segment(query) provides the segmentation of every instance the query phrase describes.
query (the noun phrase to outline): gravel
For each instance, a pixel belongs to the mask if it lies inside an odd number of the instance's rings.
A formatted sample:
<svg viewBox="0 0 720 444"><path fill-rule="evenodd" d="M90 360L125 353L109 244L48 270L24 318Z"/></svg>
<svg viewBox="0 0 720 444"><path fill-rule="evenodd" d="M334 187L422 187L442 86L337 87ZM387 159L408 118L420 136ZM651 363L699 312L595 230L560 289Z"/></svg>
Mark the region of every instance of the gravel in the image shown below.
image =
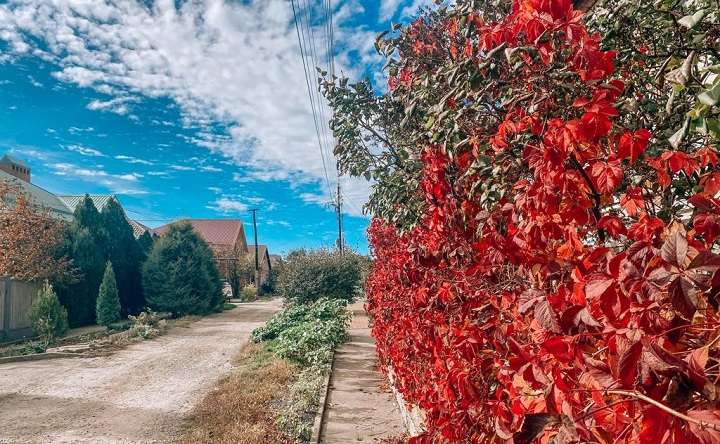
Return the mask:
<svg viewBox="0 0 720 444"><path fill-rule="evenodd" d="M156 339L140 342L109 356L90 358L21 362L0 365L0 444L92 443L97 444L138 443L171 443L181 433L189 412L214 385L215 381L231 370L230 358L249 340L251 331L260 326L274 313L281 309L281 300L240 304L239 308L205 318L187 327L179 327Z"/></svg>

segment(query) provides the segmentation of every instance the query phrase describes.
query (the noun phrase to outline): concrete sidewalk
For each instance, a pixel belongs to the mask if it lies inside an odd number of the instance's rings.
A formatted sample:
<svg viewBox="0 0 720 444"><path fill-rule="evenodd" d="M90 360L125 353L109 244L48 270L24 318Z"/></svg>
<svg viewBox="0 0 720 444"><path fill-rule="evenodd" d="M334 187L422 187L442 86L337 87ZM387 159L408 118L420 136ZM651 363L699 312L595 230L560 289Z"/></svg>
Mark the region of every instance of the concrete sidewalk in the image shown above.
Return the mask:
<svg viewBox="0 0 720 444"><path fill-rule="evenodd" d="M405 430L402 423L399 409L392 394L383 381L383 376L379 373L374 340L370 335L367 317L363 308L363 300L347 307L353 312L353 321L349 328L350 340L336 350L328 397L319 442L326 444L342 444L362 442L369 443L379 443L389 436L402 434Z"/></svg>

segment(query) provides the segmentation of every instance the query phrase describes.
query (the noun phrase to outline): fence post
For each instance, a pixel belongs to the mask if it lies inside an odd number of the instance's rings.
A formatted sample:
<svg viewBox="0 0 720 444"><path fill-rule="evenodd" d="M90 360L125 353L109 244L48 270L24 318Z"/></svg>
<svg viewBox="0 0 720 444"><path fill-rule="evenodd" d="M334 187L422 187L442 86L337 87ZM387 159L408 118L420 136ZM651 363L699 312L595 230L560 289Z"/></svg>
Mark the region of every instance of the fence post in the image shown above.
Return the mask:
<svg viewBox="0 0 720 444"><path fill-rule="evenodd" d="M9 332L11 316L10 311L11 313L10 289L12 282L9 276L2 276L0 279L4 281L2 296L3 310L3 321L2 340L4 341L7 336Z"/></svg>

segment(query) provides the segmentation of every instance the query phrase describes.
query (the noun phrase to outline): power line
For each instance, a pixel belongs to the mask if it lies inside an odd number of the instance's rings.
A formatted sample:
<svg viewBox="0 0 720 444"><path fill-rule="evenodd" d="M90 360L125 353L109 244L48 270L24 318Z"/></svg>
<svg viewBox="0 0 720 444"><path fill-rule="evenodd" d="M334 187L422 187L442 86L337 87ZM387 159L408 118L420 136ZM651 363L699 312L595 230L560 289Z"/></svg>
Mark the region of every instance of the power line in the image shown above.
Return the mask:
<svg viewBox="0 0 720 444"><path fill-rule="evenodd" d="M325 157L325 151L323 147L320 125L318 121L318 116L313 95L314 88L311 87L311 72L307 62L308 57L308 50L306 41L309 37L305 29L310 24L305 24L302 19L304 15L299 15L298 13L302 14L299 1L296 9L295 0L291 0L297 36L301 54L307 88L315 127L318 144L320 150L328 191L332 195L327 163Z"/></svg>

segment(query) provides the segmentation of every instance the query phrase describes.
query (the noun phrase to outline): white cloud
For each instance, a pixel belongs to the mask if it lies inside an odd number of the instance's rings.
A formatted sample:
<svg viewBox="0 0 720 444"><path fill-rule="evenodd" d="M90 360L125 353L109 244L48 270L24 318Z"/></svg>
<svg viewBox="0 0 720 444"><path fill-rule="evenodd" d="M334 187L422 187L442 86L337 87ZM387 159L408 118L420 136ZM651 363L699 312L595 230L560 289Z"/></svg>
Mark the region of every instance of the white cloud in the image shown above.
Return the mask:
<svg viewBox="0 0 720 444"><path fill-rule="evenodd" d="M54 174L59 176L63 176L69 179L77 179L102 185L115 194L140 195L149 193L138 185L138 179L144 177L138 173L118 174L112 174L105 171L101 165L96 165L94 169L85 168L69 163L55 163L47 165L52 169Z"/></svg>
<svg viewBox="0 0 720 444"><path fill-rule="evenodd" d="M169 168L179 171L194 171L195 169L196 168L186 166L178 165L170 165Z"/></svg>
<svg viewBox="0 0 720 444"><path fill-rule="evenodd" d="M184 2L158 1L149 5L133 0L52 2L45 0L13 0L0 6L0 39L10 42L9 48L15 58L31 52L57 67L54 75L57 79L108 95L109 101L93 100L87 105L89 109L128 115L140 97L170 98L181 112L185 126L196 130L195 144L233 160L235 164L250 171L245 180L283 180L291 184L323 182L326 174L320 154L290 4L287 0L245 0L241 2L218 0L201 0ZM353 11L363 10L358 0L344 0L335 7L336 46L346 53L352 51L363 61L378 61L371 44L374 30L342 24L353 19ZM348 65L350 58L342 54L336 56L337 70L350 74L359 72ZM320 97L320 125L325 125L331 113ZM324 44L317 41L317 65L325 61ZM211 130L216 123L222 123L228 133ZM390 11L395 0L386 0L384 8ZM322 36L321 24L313 34Z"/></svg>
<svg viewBox="0 0 720 444"><path fill-rule="evenodd" d="M121 115L129 114L130 108L127 103L138 102L139 99L132 97L119 97L107 101L93 100L87 105L87 109L93 110L97 110L105 112L112 112ZM128 116L132 118L133 116Z"/></svg>
<svg viewBox="0 0 720 444"><path fill-rule="evenodd" d="M86 132L90 132L94 131L94 128L92 127L81 128L73 126L71 126L68 130L69 132L74 134L79 133Z"/></svg>
<svg viewBox="0 0 720 444"><path fill-rule="evenodd" d="M292 226L289 222L281 220L265 220L264 223L271 226L278 225L284 227L289 228Z"/></svg>
<svg viewBox="0 0 720 444"><path fill-rule="evenodd" d="M306 203L312 204L316 204L322 206L327 206L331 204L330 198L323 194L303 193L299 197Z"/></svg>
<svg viewBox="0 0 720 444"><path fill-rule="evenodd" d="M231 199L225 196L224 196L214 201L211 205L206 206L206 208L211 209L224 214L246 212L249 207L245 204L237 200Z"/></svg>
<svg viewBox="0 0 720 444"><path fill-rule="evenodd" d="M210 172L222 172L223 170L219 168L212 166L203 166L199 168L201 171Z"/></svg>
<svg viewBox="0 0 720 444"><path fill-rule="evenodd" d="M71 151L77 152L83 155L87 156L106 157L103 153L97 150L90 148L84 147L80 145L69 145L65 147Z"/></svg>
<svg viewBox="0 0 720 444"><path fill-rule="evenodd" d="M208 190L212 191L216 194L221 194L223 190L221 188L215 187L208 187Z"/></svg>
<svg viewBox="0 0 720 444"><path fill-rule="evenodd" d="M114 158L118 160L122 160L132 164L154 165L153 162L148 161L143 159L136 158L131 156L121 155L116 155Z"/></svg>
<svg viewBox="0 0 720 444"><path fill-rule="evenodd" d="M383 22L392 19L397 11L401 4L405 0L382 0L379 9L379 21Z"/></svg>

